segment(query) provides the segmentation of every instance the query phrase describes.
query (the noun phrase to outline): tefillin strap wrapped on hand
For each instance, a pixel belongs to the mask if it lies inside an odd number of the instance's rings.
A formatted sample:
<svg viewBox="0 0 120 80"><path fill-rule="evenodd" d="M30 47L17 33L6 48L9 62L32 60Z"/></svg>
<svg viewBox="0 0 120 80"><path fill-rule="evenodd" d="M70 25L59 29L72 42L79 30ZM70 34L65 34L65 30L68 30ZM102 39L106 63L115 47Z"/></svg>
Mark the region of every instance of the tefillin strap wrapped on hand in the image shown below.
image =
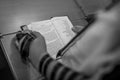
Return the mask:
<svg viewBox="0 0 120 80"><path fill-rule="evenodd" d="M28 57L29 57L29 50L31 42L35 39L36 39L36 36L31 32L27 33L26 31L26 33L22 33L16 34L16 36L18 44L18 48L20 52L21 57L24 62L26 62Z"/></svg>

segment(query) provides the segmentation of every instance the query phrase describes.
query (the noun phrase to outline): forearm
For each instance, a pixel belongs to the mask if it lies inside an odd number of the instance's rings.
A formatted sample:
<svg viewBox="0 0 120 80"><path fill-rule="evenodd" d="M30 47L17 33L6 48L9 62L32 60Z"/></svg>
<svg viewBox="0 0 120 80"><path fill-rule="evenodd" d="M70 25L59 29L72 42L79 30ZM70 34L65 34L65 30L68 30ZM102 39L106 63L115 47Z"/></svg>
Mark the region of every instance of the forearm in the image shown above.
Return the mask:
<svg viewBox="0 0 120 80"><path fill-rule="evenodd" d="M69 68L54 60L47 54L48 55L43 56L40 61L39 68L39 72L49 80L82 80L87 79L91 76L84 75L84 74L73 70Z"/></svg>

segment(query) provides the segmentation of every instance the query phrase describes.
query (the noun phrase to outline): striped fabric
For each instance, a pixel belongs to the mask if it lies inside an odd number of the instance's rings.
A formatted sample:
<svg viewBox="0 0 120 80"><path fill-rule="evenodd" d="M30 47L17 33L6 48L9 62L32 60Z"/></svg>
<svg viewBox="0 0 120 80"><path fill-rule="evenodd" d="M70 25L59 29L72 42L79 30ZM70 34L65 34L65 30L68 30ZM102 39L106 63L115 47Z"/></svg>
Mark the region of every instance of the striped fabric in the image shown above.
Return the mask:
<svg viewBox="0 0 120 80"><path fill-rule="evenodd" d="M76 72L78 71L73 71L73 70L67 67L66 67L60 63L59 63L51 58L48 54L44 56L40 61L39 67L39 71L42 75L46 77L47 80L85 80L89 78L89 76L85 75L82 73Z"/></svg>

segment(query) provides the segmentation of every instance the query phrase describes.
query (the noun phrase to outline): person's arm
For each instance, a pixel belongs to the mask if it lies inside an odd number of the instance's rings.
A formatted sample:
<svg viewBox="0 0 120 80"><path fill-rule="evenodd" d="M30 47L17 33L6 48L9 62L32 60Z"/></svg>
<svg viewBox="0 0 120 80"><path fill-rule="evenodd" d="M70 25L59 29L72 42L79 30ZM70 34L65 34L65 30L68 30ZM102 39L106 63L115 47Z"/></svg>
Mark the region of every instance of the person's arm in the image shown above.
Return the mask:
<svg viewBox="0 0 120 80"><path fill-rule="evenodd" d="M55 60L47 53L45 39L44 41L44 37L42 37L39 33L35 32L32 33L37 37L39 37L34 39L30 36L28 35L24 35L19 39L21 40L16 39L18 40L14 39L12 41L12 49L14 44L15 46L14 42L16 42L17 40L18 44L19 45L15 45L18 47L17 49L14 45L14 50L17 50L19 48L19 49L22 59L24 59L28 60L25 58L29 57L29 58L33 64L40 73L41 74L48 80L83 80L88 78L90 77L86 75L82 72L78 72L72 69L67 67L68 66L64 66L64 64L62 64ZM18 34L18 37L23 34L21 33L22 34Z"/></svg>

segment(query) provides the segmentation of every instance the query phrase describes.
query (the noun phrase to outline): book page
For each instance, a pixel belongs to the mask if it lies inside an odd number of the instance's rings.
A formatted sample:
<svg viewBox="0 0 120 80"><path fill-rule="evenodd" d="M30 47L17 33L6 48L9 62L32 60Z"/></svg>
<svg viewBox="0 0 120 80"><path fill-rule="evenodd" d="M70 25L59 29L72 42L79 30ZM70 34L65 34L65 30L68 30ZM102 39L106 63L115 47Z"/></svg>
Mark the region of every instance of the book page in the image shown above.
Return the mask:
<svg viewBox="0 0 120 80"><path fill-rule="evenodd" d="M67 44L75 35L76 34L72 31L71 27L72 29L73 26L68 17L66 16L62 16L64 17L56 17L51 19L53 23L54 24L56 29L62 40L64 44Z"/></svg>

